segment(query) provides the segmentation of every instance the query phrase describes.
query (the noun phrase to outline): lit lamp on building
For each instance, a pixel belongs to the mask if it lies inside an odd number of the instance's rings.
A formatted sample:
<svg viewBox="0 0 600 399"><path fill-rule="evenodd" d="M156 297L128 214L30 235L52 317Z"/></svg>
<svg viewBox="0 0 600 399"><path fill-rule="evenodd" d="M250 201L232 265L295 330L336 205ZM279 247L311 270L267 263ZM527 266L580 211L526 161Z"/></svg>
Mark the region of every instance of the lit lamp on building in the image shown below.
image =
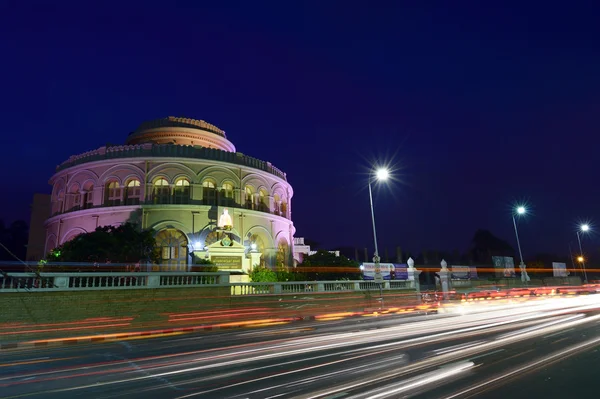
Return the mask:
<svg viewBox="0 0 600 399"><path fill-rule="evenodd" d="M228 209L224 209L219 219L218 226L220 229L224 230L229 231L232 229L233 225L232 219L228 212Z"/></svg>

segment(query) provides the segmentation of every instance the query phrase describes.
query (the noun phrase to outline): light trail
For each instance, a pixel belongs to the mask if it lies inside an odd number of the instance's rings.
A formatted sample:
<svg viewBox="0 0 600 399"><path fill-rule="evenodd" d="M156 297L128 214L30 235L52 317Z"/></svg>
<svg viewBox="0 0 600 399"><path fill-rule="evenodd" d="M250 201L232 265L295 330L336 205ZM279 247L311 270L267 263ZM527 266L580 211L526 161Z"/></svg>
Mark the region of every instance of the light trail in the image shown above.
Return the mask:
<svg viewBox="0 0 600 399"><path fill-rule="evenodd" d="M12 360L2 367L8 372L0 376L0 388L6 397L36 396L41 397L59 397L102 392L101 397L138 397L144 393L152 395L168 390L170 397L289 398L303 399L332 397L339 395L349 398L391 398L439 388L449 381L457 381L469 374L469 385L456 392L466 395L520 374L519 370L529 370L547 362L559 360L562 352L566 357L599 342L600 338L578 344L572 334L581 329L597 328L600 316L600 295L560 297L550 296L519 300L499 300L447 307L442 315L402 318L398 316L374 317L352 322L313 322L306 326L273 328L274 319L254 321L248 325L272 325L267 329L208 336L198 340L172 339L166 336L149 341L133 339L132 351L168 348L168 353L98 361L92 355L50 357L48 367L44 362L28 364L27 359ZM539 360L527 351L513 349L529 341L538 342L550 339L547 345L569 346ZM520 362L525 358L527 364L509 368L516 370L512 375L481 379L478 374L489 364ZM103 344L89 347L90 355L100 350ZM113 339L119 343L124 339L115 333Z"/></svg>

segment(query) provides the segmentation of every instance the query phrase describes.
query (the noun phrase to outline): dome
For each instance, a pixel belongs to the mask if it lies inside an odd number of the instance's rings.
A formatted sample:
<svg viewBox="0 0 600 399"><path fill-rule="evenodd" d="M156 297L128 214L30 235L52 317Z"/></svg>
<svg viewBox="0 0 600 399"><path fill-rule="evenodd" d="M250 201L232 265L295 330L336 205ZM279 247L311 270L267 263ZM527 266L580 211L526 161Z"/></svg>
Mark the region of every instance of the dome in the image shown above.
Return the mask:
<svg viewBox="0 0 600 399"><path fill-rule="evenodd" d="M235 152L235 146L228 140L224 131L206 121L187 118L170 116L170 117L144 122L133 132L129 135L126 141L127 145L147 143L186 145L220 149L231 152Z"/></svg>

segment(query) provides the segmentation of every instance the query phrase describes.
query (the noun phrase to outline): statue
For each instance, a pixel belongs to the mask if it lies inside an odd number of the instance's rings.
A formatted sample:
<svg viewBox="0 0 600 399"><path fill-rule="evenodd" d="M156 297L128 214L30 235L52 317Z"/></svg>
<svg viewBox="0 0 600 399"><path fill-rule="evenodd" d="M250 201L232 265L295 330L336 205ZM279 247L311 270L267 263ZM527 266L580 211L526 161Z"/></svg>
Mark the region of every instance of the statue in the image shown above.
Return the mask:
<svg viewBox="0 0 600 399"><path fill-rule="evenodd" d="M232 219L228 212L228 209L224 209L219 219L218 227L225 230L231 230L233 226Z"/></svg>

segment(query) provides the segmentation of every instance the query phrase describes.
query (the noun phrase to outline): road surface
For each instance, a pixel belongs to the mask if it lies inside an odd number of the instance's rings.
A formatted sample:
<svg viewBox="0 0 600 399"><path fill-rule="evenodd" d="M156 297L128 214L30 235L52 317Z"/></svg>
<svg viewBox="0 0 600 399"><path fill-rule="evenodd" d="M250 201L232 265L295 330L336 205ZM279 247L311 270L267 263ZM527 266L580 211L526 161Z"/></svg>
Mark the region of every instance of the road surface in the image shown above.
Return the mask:
<svg viewBox="0 0 600 399"><path fill-rule="evenodd" d="M321 322L314 321L232 331L195 334L176 334L150 339L137 338L112 342L0 352L0 391L3 398L151 398L373 398L539 398L591 397L600 360L600 294L583 297L496 301L449 307L434 315L363 317Z"/></svg>

